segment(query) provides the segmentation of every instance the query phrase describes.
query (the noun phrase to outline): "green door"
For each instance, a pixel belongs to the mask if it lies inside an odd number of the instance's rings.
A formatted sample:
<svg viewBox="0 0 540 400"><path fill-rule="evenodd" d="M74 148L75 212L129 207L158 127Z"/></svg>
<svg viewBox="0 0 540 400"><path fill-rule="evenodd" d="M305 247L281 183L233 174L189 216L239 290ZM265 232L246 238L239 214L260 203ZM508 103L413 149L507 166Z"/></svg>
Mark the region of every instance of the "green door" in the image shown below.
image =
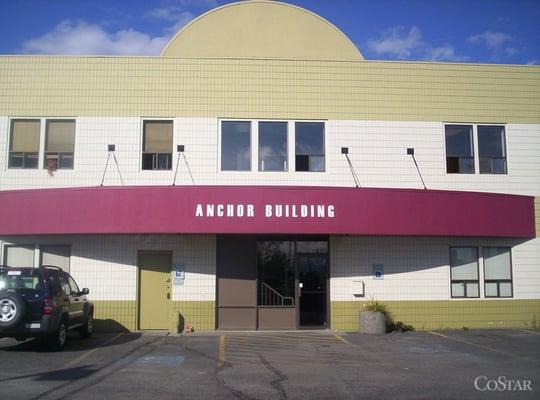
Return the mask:
<svg viewBox="0 0 540 400"><path fill-rule="evenodd" d="M139 296L139 329L169 329L170 325L171 287L170 279L171 275L172 256L170 252L164 251L155 251L151 252L139 252L139 283L140 287Z"/></svg>

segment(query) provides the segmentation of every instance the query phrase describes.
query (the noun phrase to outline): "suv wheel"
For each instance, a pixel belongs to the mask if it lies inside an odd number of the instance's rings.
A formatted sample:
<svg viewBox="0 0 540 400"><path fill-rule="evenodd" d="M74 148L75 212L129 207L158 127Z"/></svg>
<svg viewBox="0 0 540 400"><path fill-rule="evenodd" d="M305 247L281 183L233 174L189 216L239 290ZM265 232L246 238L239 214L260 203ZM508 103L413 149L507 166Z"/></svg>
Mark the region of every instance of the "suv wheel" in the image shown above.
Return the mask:
<svg viewBox="0 0 540 400"><path fill-rule="evenodd" d="M86 320L84 325L80 328L79 332L81 337L84 338L88 338L92 335L93 329L93 314L89 313Z"/></svg>
<svg viewBox="0 0 540 400"><path fill-rule="evenodd" d="M67 327L66 320L67 319L63 318L60 323L54 335L48 336L48 343L50 347L54 350L59 351L63 349L65 345L67 334Z"/></svg>
<svg viewBox="0 0 540 400"><path fill-rule="evenodd" d="M25 312L25 303L21 297L16 292L8 291L2 291L0 294L0 328L10 328L15 326L23 319Z"/></svg>

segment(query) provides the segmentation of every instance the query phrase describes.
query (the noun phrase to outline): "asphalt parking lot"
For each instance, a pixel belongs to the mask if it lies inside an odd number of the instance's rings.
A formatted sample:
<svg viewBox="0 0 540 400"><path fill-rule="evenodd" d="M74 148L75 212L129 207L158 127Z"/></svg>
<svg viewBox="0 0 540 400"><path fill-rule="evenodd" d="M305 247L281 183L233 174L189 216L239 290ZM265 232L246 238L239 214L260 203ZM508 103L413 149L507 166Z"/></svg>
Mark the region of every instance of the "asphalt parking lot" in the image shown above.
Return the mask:
<svg viewBox="0 0 540 400"><path fill-rule="evenodd" d="M99 334L85 341L73 335L62 353L49 352L32 339L21 343L11 339L0 339L0 399L147 399L414 399L538 399L540 387L540 332L527 330L490 330L486 331L458 331L418 332L372 336L334 332L316 332L218 333L209 335L171 336L164 333L144 334L131 333Z"/></svg>

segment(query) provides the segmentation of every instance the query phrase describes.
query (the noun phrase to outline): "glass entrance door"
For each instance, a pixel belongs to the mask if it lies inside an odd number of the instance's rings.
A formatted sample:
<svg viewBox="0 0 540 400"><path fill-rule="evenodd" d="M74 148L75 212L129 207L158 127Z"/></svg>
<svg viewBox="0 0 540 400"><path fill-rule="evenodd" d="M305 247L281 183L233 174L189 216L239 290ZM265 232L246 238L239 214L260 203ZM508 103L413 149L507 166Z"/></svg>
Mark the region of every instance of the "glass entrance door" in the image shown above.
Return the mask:
<svg viewBox="0 0 540 400"><path fill-rule="evenodd" d="M327 327L327 273L328 259L327 254L297 254L296 260L298 283L298 288L297 292L299 309L299 326L304 328L311 327Z"/></svg>
<svg viewBox="0 0 540 400"><path fill-rule="evenodd" d="M327 328L328 324L328 240L258 240L257 245L257 329Z"/></svg>

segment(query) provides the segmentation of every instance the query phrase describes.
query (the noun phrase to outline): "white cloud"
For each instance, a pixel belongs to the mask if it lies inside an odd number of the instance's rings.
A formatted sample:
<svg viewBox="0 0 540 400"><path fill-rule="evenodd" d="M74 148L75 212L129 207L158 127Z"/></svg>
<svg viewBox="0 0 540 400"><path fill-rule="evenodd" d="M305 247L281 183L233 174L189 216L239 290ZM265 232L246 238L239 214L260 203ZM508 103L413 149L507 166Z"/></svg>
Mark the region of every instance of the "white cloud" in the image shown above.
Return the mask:
<svg viewBox="0 0 540 400"><path fill-rule="evenodd" d="M453 46L447 44L438 47L434 47L425 41L422 36L420 29L414 25L408 32L401 26L397 26L386 31L377 39L372 39L368 41L368 47L378 55L385 55L401 59L409 59L413 58L431 61L458 61L467 59L467 57L457 55Z"/></svg>
<svg viewBox="0 0 540 400"><path fill-rule="evenodd" d="M403 27L399 26L387 30L378 40L369 40L368 45L376 54L385 54L401 58L406 58L411 56L412 52L423 46L422 36L419 29L415 26L412 27L409 32L405 34Z"/></svg>
<svg viewBox="0 0 540 400"><path fill-rule="evenodd" d="M52 31L37 38L31 39L23 43L22 47L23 53L34 54L47 54L110 55L114 54L121 55L159 55L169 40L169 35L153 37L145 33L132 29L122 30L112 33L107 32L97 24L91 24L84 21L74 21L66 20L56 26Z"/></svg>
<svg viewBox="0 0 540 400"><path fill-rule="evenodd" d="M479 34L469 36L467 40L471 43L476 44L485 44L488 49L492 51L496 51L500 49L504 44L512 40L512 36L501 32L486 31L486 32Z"/></svg>

